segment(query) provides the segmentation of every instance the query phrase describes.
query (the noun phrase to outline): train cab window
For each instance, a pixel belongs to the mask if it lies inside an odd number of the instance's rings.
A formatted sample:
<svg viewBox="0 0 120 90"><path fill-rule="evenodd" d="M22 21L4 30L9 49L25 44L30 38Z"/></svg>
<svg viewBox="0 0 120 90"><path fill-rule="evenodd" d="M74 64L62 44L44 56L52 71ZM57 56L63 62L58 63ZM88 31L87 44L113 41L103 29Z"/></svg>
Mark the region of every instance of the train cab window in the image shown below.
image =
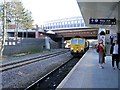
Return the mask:
<svg viewBox="0 0 120 90"><path fill-rule="evenodd" d="M78 40L78 44L84 44L84 40Z"/></svg>
<svg viewBox="0 0 120 90"><path fill-rule="evenodd" d="M71 44L77 44L77 40L73 40L72 39Z"/></svg>

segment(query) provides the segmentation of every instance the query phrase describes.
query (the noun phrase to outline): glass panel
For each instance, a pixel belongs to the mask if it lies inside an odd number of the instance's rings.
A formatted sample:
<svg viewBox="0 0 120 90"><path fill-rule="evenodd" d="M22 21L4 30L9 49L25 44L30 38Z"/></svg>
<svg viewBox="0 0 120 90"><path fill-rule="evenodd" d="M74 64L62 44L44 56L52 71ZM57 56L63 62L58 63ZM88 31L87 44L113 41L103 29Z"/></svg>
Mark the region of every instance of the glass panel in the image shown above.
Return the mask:
<svg viewBox="0 0 120 90"><path fill-rule="evenodd" d="M77 40L73 40L72 39L71 44L77 44Z"/></svg>
<svg viewBox="0 0 120 90"><path fill-rule="evenodd" d="M84 40L78 40L78 44L84 44Z"/></svg>
<svg viewBox="0 0 120 90"><path fill-rule="evenodd" d="M84 27L84 23L81 23L81 27Z"/></svg>

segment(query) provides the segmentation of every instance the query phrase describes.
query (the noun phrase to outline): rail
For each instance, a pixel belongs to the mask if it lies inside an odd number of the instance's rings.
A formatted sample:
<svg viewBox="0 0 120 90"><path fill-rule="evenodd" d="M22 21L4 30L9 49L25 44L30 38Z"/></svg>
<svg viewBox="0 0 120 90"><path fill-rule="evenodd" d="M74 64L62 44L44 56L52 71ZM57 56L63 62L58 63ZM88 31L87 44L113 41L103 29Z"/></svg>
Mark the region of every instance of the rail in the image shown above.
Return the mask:
<svg viewBox="0 0 120 90"><path fill-rule="evenodd" d="M34 58L27 59L22 61L13 62L6 64L4 64L0 65L0 72L2 72L15 68L19 67L30 64L35 62L39 62L38 61L46 59L52 57L62 54L63 54L65 53L69 51L57 51L59 52L50 53L52 54L47 54L43 56L39 56Z"/></svg>

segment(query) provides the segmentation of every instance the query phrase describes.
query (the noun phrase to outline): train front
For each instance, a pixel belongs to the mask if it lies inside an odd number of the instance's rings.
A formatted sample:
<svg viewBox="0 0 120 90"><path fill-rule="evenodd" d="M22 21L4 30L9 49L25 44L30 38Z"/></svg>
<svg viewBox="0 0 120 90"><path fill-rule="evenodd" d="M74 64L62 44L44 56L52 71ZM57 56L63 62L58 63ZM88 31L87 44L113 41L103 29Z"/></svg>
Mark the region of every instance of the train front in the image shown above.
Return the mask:
<svg viewBox="0 0 120 90"><path fill-rule="evenodd" d="M70 48L71 54L74 56L80 56L85 52L84 48L85 50L85 39L79 38L73 38L72 40L71 38L71 43Z"/></svg>

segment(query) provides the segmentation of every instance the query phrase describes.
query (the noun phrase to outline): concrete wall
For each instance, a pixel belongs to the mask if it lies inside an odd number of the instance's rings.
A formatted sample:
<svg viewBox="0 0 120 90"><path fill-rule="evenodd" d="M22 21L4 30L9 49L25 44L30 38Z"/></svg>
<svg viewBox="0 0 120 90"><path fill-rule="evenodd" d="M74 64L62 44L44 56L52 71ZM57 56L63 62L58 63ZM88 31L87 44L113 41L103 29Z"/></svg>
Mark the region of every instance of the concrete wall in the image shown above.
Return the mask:
<svg viewBox="0 0 120 90"><path fill-rule="evenodd" d="M15 44L16 41L12 39L10 39L6 40L6 43L5 48L3 54L6 55L11 55L20 53L25 52L32 52L30 51L34 52L38 51L43 50L43 49L45 45L45 39L43 38L26 38L22 39L18 39L17 44ZM50 39L50 45L51 49L55 49L59 47L58 46L57 42L54 42L54 41Z"/></svg>
<svg viewBox="0 0 120 90"><path fill-rule="evenodd" d="M41 50L45 44L45 40L43 39L28 38L27 38L23 39L18 39L17 44L13 45L14 44L10 45L5 45L4 54L5 55L11 55L23 52L27 52L31 51L35 52L33 51L37 50L38 47L38 50ZM7 43L11 43L9 42L13 43L16 41L14 40L9 39L8 41L7 39Z"/></svg>
<svg viewBox="0 0 120 90"><path fill-rule="evenodd" d="M59 43L54 41L51 39L50 40L50 48L53 49L58 49L59 47Z"/></svg>

